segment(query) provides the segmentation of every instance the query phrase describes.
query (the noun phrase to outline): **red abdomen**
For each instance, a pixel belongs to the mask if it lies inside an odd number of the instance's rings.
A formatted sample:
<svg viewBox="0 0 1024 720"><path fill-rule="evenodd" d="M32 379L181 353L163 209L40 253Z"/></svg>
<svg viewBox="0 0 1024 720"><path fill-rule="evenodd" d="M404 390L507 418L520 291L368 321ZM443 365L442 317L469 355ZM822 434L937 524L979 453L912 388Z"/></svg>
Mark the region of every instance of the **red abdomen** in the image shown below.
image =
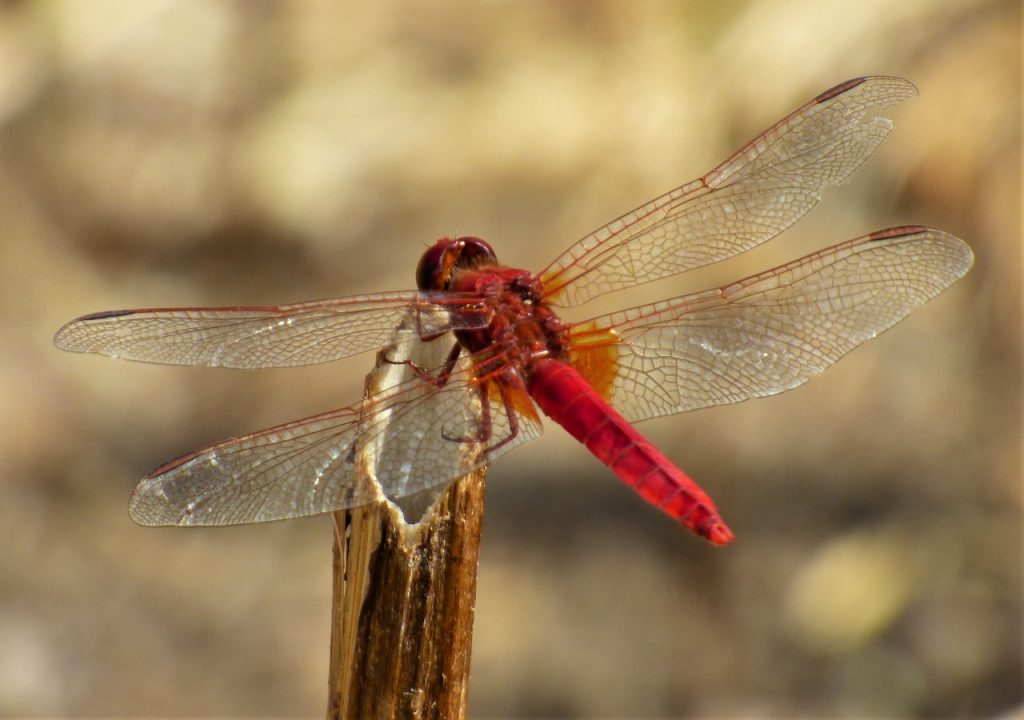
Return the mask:
<svg viewBox="0 0 1024 720"><path fill-rule="evenodd" d="M698 534L717 544L725 544L733 539L733 534L723 522L710 498L696 483L672 463L603 399L575 368L559 360L543 359L531 364L527 385L530 394L546 415L561 425L620 478L648 501Z"/></svg>

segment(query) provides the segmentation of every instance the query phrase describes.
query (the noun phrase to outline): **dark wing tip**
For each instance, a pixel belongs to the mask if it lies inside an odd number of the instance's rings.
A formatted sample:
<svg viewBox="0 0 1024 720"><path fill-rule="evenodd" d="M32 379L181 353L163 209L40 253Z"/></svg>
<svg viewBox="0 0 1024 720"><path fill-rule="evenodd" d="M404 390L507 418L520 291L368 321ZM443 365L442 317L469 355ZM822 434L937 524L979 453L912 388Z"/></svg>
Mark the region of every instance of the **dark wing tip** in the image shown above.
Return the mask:
<svg viewBox="0 0 1024 720"><path fill-rule="evenodd" d="M872 241L880 241L909 236L928 232L930 228L920 225L906 225L888 228L870 233L868 237Z"/></svg>
<svg viewBox="0 0 1024 720"><path fill-rule="evenodd" d="M921 225L906 225L893 227L876 231L867 236L868 242L879 242L895 240L919 238L928 240L943 248L944 257L947 261L944 268L948 281L946 286L962 276L974 265L974 252L967 243L958 237L937 229Z"/></svg>
<svg viewBox="0 0 1024 720"><path fill-rule="evenodd" d="M820 104L828 102L834 98L850 91L865 83L873 81L904 86L904 89L911 95L916 95L918 91L916 87L909 81L905 79L893 76L864 76L845 81L825 91L817 96L813 102Z"/></svg>
<svg viewBox="0 0 1024 720"><path fill-rule="evenodd" d="M135 313L137 311L131 310L114 310L110 311L103 311L85 315L72 322L83 322L118 317Z"/></svg>
<svg viewBox="0 0 1024 720"><path fill-rule="evenodd" d="M865 77L858 77L841 83L825 91L816 97L814 102L819 103L823 103L864 83L868 79Z"/></svg>
<svg viewBox="0 0 1024 720"><path fill-rule="evenodd" d="M80 352L88 351L88 349L80 346L80 337L77 331L85 324L96 321L120 317L133 314L134 310L114 310L112 311L104 311L85 315L68 322L58 329L53 338L54 345L62 350Z"/></svg>

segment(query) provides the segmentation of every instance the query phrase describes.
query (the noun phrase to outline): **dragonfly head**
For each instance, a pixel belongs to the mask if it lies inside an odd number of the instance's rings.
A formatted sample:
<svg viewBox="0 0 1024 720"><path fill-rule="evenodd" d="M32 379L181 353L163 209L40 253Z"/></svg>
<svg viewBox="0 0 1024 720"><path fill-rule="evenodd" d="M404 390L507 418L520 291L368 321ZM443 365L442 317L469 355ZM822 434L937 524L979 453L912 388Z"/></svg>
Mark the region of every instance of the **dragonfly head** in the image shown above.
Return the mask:
<svg viewBox="0 0 1024 720"><path fill-rule="evenodd" d="M450 288L457 271L478 268L497 264L497 259L493 249L487 242L477 237L465 236L453 239L449 238L441 238L423 254L418 264L416 277L419 290L444 290Z"/></svg>

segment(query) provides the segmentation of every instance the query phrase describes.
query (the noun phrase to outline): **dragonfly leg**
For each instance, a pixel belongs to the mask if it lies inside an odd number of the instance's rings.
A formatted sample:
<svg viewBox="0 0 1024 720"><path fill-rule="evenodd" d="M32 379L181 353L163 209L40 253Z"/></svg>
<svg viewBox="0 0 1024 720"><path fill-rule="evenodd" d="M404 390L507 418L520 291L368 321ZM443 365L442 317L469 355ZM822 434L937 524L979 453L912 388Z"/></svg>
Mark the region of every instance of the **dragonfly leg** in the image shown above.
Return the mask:
<svg viewBox="0 0 1024 720"><path fill-rule="evenodd" d="M481 383L477 386L480 394L482 430L479 442L487 443L494 437L490 403L488 395L489 386L495 387L500 395L508 422L508 432L501 440L494 444L486 446L483 450L484 453L491 453L499 449L517 437L520 429L518 412L516 410L510 394L515 383L509 383L506 375L506 382ZM514 379L518 382L518 377L513 373L509 373Z"/></svg>
<svg viewBox="0 0 1024 720"><path fill-rule="evenodd" d="M520 430L518 415L509 394L511 391L506 382L494 382L485 380L476 384L476 390L479 396L480 408L479 424L475 433L455 436L444 433L445 439L456 442L486 446L481 450L485 453L493 452L516 438ZM509 432L496 443L487 445L495 436L490 397L490 390L493 386L499 394L506 412Z"/></svg>
<svg viewBox="0 0 1024 720"><path fill-rule="evenodd" d="M421 367L411 360L395 360L388 357L387 349L381 353L380 357L383 362L394 365L405 365L421 379L437 387L442 387L447 383L453 369L461 351L461 347L457 342L452 348L442 368L435 374L429 370Z"/></svg>
<svg viewBox="0 0 1024 720"><path fill-rule="evenodd" d="M519 432L519 423L518 414L513 405L508 395L509 390L505 384L498 384L499 390L508 420L509 433L502 440L495 444L485 448L485 453L490 453L495 451L516 438ZM483 406L488 408L487 413L489 419L490 415L489 404L483 397Z"/></svg>
<svg viewBox="0 0 1024 720"><path fill-rule="evenodd" d="M475 431L459 435L450 435L446 429L442 434L445 439L454 442L470 444L479 444L488 442L493 434L490 405L488 399L488 390L489 382L480 382L475 385L476 392L480 395L480 413L479 422Z"/></svg>

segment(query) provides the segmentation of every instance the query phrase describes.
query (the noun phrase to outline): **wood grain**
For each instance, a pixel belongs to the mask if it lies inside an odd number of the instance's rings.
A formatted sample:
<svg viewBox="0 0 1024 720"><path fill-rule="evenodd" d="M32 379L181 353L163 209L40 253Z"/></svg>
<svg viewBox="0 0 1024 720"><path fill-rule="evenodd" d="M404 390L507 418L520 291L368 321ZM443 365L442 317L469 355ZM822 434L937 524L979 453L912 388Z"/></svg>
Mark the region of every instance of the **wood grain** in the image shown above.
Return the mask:
<svg viewBox="0 0 1024 720"><path fill-rule="evenodd" d="M436 510L416 525L407 525L399 512L387 502L335 513L334 572L328 718L389 718L456 719L466 717L477 570L482 522L485 472L481 470L453 482L439 501Z"/></svg>

